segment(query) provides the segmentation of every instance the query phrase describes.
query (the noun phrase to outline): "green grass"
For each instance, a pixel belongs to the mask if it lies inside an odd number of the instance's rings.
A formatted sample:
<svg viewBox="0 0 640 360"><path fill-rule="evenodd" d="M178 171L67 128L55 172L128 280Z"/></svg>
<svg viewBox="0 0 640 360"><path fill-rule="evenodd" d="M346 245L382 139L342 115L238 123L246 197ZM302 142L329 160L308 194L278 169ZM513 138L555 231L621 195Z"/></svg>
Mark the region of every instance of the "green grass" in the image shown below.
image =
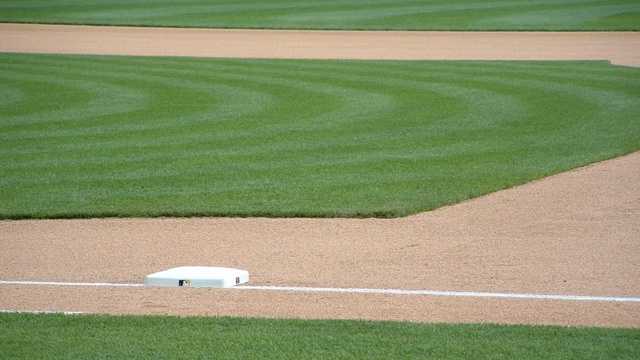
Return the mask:
<svg viewBox="0 0 640 360"><path fill-rule="evenodd" d="M438 325L386 322L273 320L222 318L132 317L0 314L0 358L13 359L34 359L53 358L76 359L150 358L157 359L189 358L242 359L427 359L581 359L640 359L640 330L626 329L580 328L483 325Z"/></svg>
<svg viewBox="0 0 640 360"><path fill-rule="evenodd" d="M377 29L442 30L640 30L640 2L636 0L447 0L251 0L240 1L220 0L190 0L186 1L166 0L0 0L0 21L55 23L196 27L269 28L327 29Z"/></svg>
<svg viewBox="0 0 640 360"><path fill-rule="evenodd" d="M0 59L0 218L119 216L365 216L394 217L427 210L640 149L640 69L610 66L607 62L454 62L238 60L20 55L1 54Z"/></svg>

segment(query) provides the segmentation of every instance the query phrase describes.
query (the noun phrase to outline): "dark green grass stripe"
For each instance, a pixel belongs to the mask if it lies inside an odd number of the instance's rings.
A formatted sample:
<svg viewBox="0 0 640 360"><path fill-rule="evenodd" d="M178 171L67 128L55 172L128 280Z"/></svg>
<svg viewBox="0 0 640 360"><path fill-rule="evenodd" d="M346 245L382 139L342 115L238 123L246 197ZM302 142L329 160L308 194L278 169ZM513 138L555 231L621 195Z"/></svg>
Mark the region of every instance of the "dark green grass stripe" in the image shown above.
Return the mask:
<svg viewBox="0 0 640 360"><path fill-rule="evenodd" d="M296 87L299 92L310 92L307 94L302 94L302 96L312 97L316 99L326 93L329 95L333 94L332 88L336 88L330 82L326 82L325 86L328 90L324 90L319 86L320 82L316 81L314 82L315 86L307 86L306 82L293 78L294 81L286 81L288 82L278 81L284 77L279 75L275 80L273 76L269 77L263 77L261 83L268 86L272 92L277 92L277 89L272 88L280 85L288 87ZM216 75L216 84L208 83L209 87L218 86L220 80L225 78L229 79L229 83L238 84L245 84L248 82L255 82L256 78L255 75L248 79L246 72L242 75L234 75L226 73ZM174 73L181 76L175 79L184 81L184 72L176 70ZM191 76L195 76L202 77L202 75L195 71L190 73ZM348 89L344 88L337 89L343 92ZM356 98L355 94L352 94L351 99ZM370 92L368 90L366 95L370 96ZM131 75L134 80L136 75ZM345 94L341 94L341 98L343 98ZM175 82L179 84L179 80ZM335 99L332 103L336 103Z"/></svg>
<svg viewBox="0 0 640 360"><path fill-rule="evenodd" d="M231 2L227 0L201 0L179 1L157 0L57 0L51 1L29 0L0 0L0 22L28 22L157 26L256 28L333 29L372 29L377 30L398 29L421 30L640 30L640 4L634 0L497 0L491 1L469 0L446 1L442 0L343 0L337 1L315 0L250 0Z"/></svg>
<svg viewBox="0 0 640 360"><path fill-rule="evenodd" d="M640 101L640 70L613 66L603 62L487 62L230 60L80 56L10 55L0 55L1 91L12 97L0 109L0 218L35 217L201 215L322 216L399 216L448 204L596 161L637 150L640 146Z"/></svg>
<svg viewBox="0 0 640 360"><path fill-rule="evenodd" d="M0 314L0 346L3 358L20 359L42 359L46 358L89 359L115 358L138 359L210 358L223 359L408 359L574 359L637 359L640 355L640 331L635 329L577 328L542 326L458 325L330 320L319 321L224 318L196 318L75 315L71 316L53 315Z"/></svg>

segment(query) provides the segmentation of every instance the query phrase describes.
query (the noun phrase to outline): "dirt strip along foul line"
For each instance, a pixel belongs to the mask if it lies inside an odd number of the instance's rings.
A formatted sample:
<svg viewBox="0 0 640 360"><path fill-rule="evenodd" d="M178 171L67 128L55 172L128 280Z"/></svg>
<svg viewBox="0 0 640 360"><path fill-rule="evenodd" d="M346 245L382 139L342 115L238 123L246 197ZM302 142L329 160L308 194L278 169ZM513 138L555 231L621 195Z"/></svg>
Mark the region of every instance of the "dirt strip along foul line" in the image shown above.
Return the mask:
<svg viewBox="0 0 640 360"><path fill-rule="evenodd" d="M449 291L427 290L401 289L346 288L314 287L278 286L255 286L243 285L230 288L228 290L254 290L275 291L298 292L321 293L347 293L370 294L401 295L412 295L454 297L491 298L516 299L545 300L578 301L626 302L640 302L640 297L589 296L583 295L534 294L520 293L506 293L463 291ZM38 281L14 281L0 280L0 285L70 286L89 287L143 287L145 284L117 283L58 282Z"/></svg>

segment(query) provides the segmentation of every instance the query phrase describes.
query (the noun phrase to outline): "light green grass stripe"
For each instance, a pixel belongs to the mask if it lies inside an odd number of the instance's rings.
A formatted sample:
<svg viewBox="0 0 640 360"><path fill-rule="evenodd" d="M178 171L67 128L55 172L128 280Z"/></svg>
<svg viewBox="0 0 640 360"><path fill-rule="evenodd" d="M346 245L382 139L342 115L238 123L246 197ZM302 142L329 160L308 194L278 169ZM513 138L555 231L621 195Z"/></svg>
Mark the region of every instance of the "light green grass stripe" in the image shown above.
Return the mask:
<svg viewBox="0 0 640 360"><path fill-rule="evenodd" d="M373 216L394 217L427 210L640 149L640 70L595 62L488 62L233 60L0 54L0 218L122 216Z"/></svg>
<svg viewBox="0 0 640 360"><path fill-rule="evenodd" d="M469 325L438 325L389 322L274 320L228 318L196 318L23 314L0 314L0 356L13 359L36 359L53 358L76 359L145 359L204 358L227 359L429 359L612 359L637 359L640 355L640 331L629 329L579 328L528 326Z"/></svg>
<svg viewBox="0 0 640 360"><path fill-rule="evenodd" d="M0 22L31 22L52 23L195 27L328 29L364 29L383 30L387 29L432 30L640 30L640 3L636 0L495 0L491 1L469 0L248 0L241 1L217 0L192 0L186 1L164 0L0 0Z"/></svg>

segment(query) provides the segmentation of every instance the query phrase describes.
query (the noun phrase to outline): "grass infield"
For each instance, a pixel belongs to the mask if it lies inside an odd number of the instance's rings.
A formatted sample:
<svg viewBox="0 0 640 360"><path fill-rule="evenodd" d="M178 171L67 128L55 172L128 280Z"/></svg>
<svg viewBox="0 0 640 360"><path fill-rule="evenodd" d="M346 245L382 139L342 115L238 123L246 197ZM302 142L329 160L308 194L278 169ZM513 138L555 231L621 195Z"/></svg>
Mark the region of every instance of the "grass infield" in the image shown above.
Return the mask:
<svg viewBox="0 0 640 360"><path fill-rule="evenodd" d="M52 23L201 27L259 28L415 30L640 30L640 3L636 0L509 0L495 1L473 0L345 0L338 1L316 0L249 0L232 2L228 0L192 0L186 1L164 0L0 0L0 21Z"/></svg>
<svg viewBox="0 0 640 360"><path fill-rule="evenodd" d="M62 358L67 359L111 359L115 358L138 359L206 358L225 359L309 359L313 358L350 359L432 358L437 359L620 359L638 359L640 355L640 331L628 329L580 328L482 325L438 325L388 322L275 320L228 318L200 318L63 315L0 314L0 346L3 358L20 359Z"/></svg>
<svg viewBox="0 0 640 360"><path fill-rule="evenodd" d="M0 54L0 218L47 218L120 216L243 216L394 217L436 208L600 160L611 158L640 149L640 69L611 66L605 62L485 62L238 60Z"/></svg>

